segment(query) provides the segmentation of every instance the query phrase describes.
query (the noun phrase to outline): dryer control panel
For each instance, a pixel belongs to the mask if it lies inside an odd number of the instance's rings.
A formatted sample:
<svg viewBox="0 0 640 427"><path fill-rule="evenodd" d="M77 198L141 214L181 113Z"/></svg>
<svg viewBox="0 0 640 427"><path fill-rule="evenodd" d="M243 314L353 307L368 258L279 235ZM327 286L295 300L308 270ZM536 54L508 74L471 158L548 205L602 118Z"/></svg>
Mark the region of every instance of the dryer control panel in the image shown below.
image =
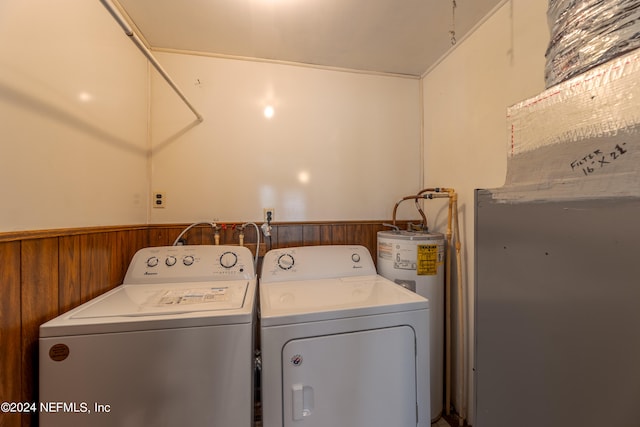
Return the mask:
<svg viewBox="0 0 640 427"><path fill-rule="evenodd" d="M261 273L261 283L345 277L373 275L377 274L370 252L366 247L357 245L328 245L324 246L314 246L294 247L272 250L266 253L263 262Z"/></svg>
<svg viewBox="0 0 640 427"><path fill-rule="evenodd" d="M252 253L246 247L221 245L187 245L183 246L170 246L152 247L140 249L133 257L126 274L123 284L171 283L180 282L255 279L255 272Z"/></svg>

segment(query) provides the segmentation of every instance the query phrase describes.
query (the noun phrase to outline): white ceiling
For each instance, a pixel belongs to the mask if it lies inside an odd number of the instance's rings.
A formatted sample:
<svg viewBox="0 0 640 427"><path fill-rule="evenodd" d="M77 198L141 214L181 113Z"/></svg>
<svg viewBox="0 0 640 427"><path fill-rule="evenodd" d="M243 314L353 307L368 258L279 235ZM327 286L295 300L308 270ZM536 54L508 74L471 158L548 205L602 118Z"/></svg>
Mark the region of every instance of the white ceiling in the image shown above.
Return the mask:
<svg viewBox="0 0 640 427"><path fill-rule="evenodd" d="M455 15L452 0L117 0L122 9L151 48L197 52L214 55L282 61L366 71L420 76L452 48L450 31L455 28L456 40L460 40L497 6L506 0L455 0Z"/></svg>

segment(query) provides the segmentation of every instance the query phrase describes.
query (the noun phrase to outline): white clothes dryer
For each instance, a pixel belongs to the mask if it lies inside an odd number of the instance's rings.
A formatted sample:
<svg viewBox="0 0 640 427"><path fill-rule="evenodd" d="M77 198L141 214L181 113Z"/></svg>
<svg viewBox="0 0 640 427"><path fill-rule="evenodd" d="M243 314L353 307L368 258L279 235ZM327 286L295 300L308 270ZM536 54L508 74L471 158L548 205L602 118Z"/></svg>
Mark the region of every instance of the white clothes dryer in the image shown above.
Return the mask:
<svg viewBox="0 0 640 427"><path fill-rule="evenodd" d="M378 275L369 252L364 246L310 246L272 250L265 255L261 272L260 291L260 320L262 364L262 414L264 427L317 427L338 426L361 427L426 427L430 425L429 357L429 319L428 300Z"/></svg>
<svg viewBox="0 0 640 427"><path fill-rule="evenodd" d="M253 425L253 378L256 278L251 251L244 247L199 245L143 248L134 255L122 285L40 326L39 353L39 390L40 408L39 423L41 427L97 426L166 427L184 426L249 427Z"/></svg>

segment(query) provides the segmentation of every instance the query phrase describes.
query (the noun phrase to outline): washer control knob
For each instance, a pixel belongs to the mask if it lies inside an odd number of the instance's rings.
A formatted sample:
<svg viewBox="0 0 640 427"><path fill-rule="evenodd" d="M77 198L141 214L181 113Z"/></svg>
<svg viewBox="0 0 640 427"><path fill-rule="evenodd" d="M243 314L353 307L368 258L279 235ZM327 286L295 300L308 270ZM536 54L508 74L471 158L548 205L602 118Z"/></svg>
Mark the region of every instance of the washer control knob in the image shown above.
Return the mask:
<svg viewBox="0 0 640 427"><path fill-rule="evenodd" d="M177 260L175 256L168 256L165 261L165 264L169 267L170 267L176 264Z"/></svg>
<svg viewBox="0 0 640 427"><path fill-rule="evenodd" d="M236 265L238 259L236 254L232 252L228 251L229 252L224 252L220 257L220 264L225 268L231 268Z"/></svg>
<svg viewBox="0 0 640 427"><path fill-rule="evenodd" d="M283 254L278 257L277 262L278 267L282 269L283 270L288 270L292 268L295 263L295 261L292 255L290 254Z"/></svg>
<svg viewBox="0 0 640 427"><path fill-rule="evenodd" d="M361 258L359 254L357 253L353 253L351 257L353 262L357 263L360 262Z"/></svg>
<svg viewBox="0 0 640 427"><path fill-rule="evenodd" d="M195 261L194 257L190 255L186 255L188 256L184 256L182 261L185 266L191 266Z"/></svg>
<svg viewBox="0 0 640 427"><path fill-rule="evenodd" d="M155 267L158 265L159 261L157 257L153 256L149 258L148 258L146 262L146 265L149 267Z"/></svg>

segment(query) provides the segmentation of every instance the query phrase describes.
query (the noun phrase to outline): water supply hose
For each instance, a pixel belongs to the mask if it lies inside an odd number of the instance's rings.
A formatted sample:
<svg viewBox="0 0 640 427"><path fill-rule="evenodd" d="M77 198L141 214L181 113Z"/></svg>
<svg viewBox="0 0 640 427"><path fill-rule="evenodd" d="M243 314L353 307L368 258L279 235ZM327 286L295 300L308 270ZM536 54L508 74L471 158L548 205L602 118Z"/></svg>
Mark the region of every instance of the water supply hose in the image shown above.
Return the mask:
<svg viewBox="0 0 640 427"><path fill-rule="evenodd" d="M256 237L257 241L255 254L254 259L254 268L257 273L257 271L259 254L260 244L260 229L255 223L251 222L249 223L245 223L241 225L242 231L248 225L253 225L256 231Z"/></svg>
<svg viewBox="0 0 640 427"><path fill-rule="evenodd" d="M222 228L226 229L226 225L219 226L214 222L197 222L190 225L183 230L178 236L173 243L172 246L177 246L180 241L185 234L193 228L199 225L209 225L213 229L214 235L214 239L215 245L219 245L220 241L220 235L219 230ZM241 224L241 234L247 225L254 225L256 232L256 240L257 238L256 250L254 258L254 268L257 272L258 258L259 258L260 242L260 231L258 226L255 223L251 222L249 223ZM240 246L243 246L243 237L240 242Z"/></svg>
<svg viewBox="0 0 640 427"><path fill-rule="evenodd" d="M214 231L214 233L218 233L219 228L216 223L212 222L197 222L190 225L183 230L178 236L173 243L172 246L177 246L180 241L185 234L190 230L196 226L201 225L207 225L211 226Z"/></svg>

